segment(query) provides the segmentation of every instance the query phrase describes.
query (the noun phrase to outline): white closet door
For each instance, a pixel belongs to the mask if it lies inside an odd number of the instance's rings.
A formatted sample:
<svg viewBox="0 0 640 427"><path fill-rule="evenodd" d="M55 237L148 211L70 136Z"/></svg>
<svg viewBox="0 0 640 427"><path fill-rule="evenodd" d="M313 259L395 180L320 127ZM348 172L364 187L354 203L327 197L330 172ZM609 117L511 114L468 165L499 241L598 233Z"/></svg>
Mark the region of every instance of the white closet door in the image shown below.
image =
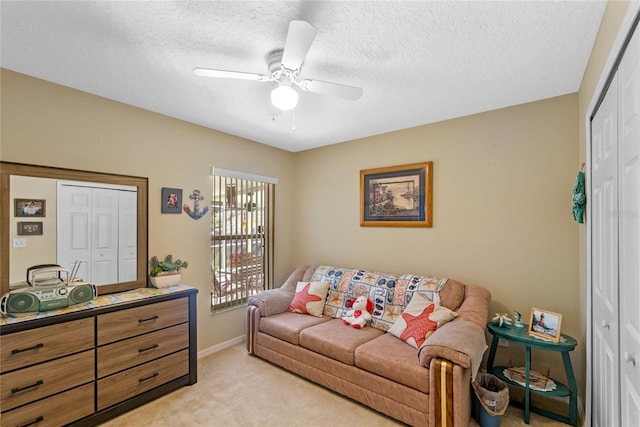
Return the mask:
<svg viewBox="0 0 640 427"><path fill-rule="evenodd" d="M121 282L133 281L137 279L137 192L119 191L119 258L118 281Z"/></svg>
<svg viewBox="0 0 640 427"><path fill-rule="evenodd" d="M619 368L618 333L618 234L617 201L618 197L617 176L617 76L612 82L604 99L592 121L591 170L592 217L589 222L592 228L592 350L593 354L592 373L593 384L592 395L593 409L592 426L607 427L619 425L619 393L618 372Z"/></svg>
<svg viewBox="0 0 640 427"><path fill-rule="evenodd" d="M76 277L87 281L91 280L90 262L91 258L91 189L83 187L65 186L58 184L57 193L57 264L72 270L76 262L80 262Z"/></svg>
<svg viewBox="0 0 640 427"><path fill-rule="evenodd" d="M92 282L97 285L114 283L118 282L118 218L119 214L118 205L118 191L107 189L94 188L92 191L92 232L91 236L92 244Z"/></svg>
<svg viewBox="0 0 640 427"><path fill-rule="evenodd" d="M625 426L638 425L640 421L640 254L639 246L640 238L640 61L640 33L636 31L620 64L618 72L619 83L619 163L619 236L620 332L620 356L621 416L620 425Z"/></svg>

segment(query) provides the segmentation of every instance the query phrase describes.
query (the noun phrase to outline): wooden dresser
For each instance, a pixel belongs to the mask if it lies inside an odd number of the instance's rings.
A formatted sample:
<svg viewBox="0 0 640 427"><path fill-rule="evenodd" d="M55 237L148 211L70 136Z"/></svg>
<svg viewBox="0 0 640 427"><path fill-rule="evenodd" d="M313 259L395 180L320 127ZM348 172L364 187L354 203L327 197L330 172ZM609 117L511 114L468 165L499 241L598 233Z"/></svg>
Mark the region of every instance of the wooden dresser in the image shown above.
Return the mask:
<svg viewBox="0 0 640 427"><path fill-rule="evenodd" d="M92 426L98 424L183 386L197 382L196 307L197 289L179 285L164 289L145 288L121 293L101 296L90 302L54 312L46 312L31 316L2 319L0 323L0 412L0 426Z"/></svg>

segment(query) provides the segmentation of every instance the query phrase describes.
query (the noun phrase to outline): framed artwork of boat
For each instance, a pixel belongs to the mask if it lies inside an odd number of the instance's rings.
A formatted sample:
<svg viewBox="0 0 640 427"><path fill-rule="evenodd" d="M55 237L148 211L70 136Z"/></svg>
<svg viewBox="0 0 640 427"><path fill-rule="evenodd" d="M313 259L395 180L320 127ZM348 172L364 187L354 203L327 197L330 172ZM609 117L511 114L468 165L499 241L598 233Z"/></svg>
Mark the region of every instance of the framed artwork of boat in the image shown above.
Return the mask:
<svg viewBox="0 0 640 427"><path fill-rule="evenodd" d="M361 226L404 227L432 227L433 197L433 161L364 170L360 170L360 186Z"/></svg>

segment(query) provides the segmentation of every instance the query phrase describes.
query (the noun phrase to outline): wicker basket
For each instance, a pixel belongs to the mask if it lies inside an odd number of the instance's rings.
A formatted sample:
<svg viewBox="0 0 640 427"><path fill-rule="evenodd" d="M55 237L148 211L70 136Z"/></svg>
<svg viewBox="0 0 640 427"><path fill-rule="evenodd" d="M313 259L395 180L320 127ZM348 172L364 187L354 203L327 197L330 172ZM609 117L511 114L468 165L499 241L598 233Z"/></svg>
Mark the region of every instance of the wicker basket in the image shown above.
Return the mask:
<svg viewBox="0 0 640 427"><path fill-rule="evenodd" d="M543 366L535 365L531 365L529 375L530 385L541 389L545 389L549 380L548 376L549 374L549 369ZM525 383L525 367L513 367L510 361L508 368L508 371L511 379L517 382Z"/></svg>

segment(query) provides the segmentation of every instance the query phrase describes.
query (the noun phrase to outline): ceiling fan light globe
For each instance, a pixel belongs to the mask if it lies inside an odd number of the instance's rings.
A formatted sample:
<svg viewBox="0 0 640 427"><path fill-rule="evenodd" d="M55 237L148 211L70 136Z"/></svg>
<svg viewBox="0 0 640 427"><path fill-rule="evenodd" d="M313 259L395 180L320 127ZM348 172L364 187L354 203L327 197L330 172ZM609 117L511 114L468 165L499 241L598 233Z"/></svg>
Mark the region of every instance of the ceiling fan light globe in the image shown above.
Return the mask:
<svg viewBox="0 0 640 427"><path fill-rule="evenodd" d="M280 85L271 91L271 101L274 107L284 111L290 110L294 108L297 104L299 96L298 92L291 87L287 85Z"/></svg>

